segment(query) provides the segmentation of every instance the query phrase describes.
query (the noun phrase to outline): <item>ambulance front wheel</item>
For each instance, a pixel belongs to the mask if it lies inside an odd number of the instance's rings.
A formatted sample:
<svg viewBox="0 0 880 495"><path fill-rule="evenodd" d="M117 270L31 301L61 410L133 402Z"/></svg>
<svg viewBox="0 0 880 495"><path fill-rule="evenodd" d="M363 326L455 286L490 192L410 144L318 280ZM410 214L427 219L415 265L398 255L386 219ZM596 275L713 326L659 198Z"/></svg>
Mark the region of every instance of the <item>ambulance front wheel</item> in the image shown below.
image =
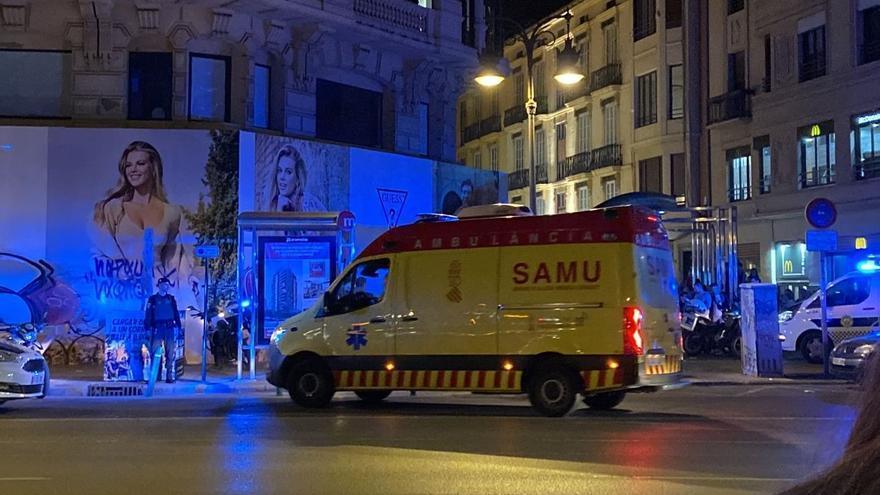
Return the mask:
<svg viewBox="0 0 880 495"><path fill-rule="evenodd" d="M577 375L561 367L540 368L529 381L529 387L528 394L531 405L543 415L553 417L559 417L568 413L573 407L579 389Z"/></svg>
<svg viewBox="0 0 880 495"><path fill-rule="evenodd" d="M376 390L372 391L356 391L355 394L356 396L365 402L370 403L378 403L390 396L391 392L390 390Z"/></svg>
<svg viewBox="0 0 880 495"><path fill-rule="evenodd" d="M624 400L626 393L625 391L615 391L613 392L607 392L584 397L583 402L592 409L601 410L610 410L616 407Z"/></svg>
<svg viewBox="0 0 880 495"><path fill-rule="evenodd" d="M335 387L333 378L329 371L318 360L308 360L296 365L291 372L289 376L287 389L291 398L297 405L310 408L317 408L326 407L330 402L335 392Z"/></svg>

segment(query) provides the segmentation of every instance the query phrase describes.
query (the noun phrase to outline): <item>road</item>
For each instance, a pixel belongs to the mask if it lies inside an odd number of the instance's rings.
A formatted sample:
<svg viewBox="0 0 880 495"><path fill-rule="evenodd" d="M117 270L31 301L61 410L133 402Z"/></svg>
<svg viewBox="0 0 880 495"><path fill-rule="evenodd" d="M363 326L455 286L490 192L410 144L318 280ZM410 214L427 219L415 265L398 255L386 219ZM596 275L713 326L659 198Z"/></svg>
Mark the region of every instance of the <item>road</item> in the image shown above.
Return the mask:
<svg viewBox="0 0 880 495"><path fill-rule="evenodd" d="M618 411L599 413L580 408L564 419L537 417L521 397L397 393L380 407L364 405L348 394L341 394L330 409L311 411L295 408L286 398L218 395L195 398L51 398L40 401L9 403L0 407L0 494L170 494L174 493L291 494L707 494L773 493L831 463L840 453L854 418L859 391L842 386L702 386L658 394L628 396Z"/></svg>

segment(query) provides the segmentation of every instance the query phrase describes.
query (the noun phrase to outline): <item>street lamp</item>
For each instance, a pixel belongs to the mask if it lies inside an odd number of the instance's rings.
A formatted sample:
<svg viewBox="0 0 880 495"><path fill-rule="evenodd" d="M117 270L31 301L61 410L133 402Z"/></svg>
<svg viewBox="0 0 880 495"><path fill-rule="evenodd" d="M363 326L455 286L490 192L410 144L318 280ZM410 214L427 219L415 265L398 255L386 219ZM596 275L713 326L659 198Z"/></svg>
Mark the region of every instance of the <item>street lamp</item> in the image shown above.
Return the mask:
<svg viewBox="0 0 880 495"><path fill-rule="evenodd" d="M527 116L527 129L526 134L529 151L529 205L533 212L537 212L536 203L536 150L535 119L537 111L537 103L535 99L535 86L533 68L535 61L535 50L548 44L553 44L558 37L550 29L555 20L566 19L566 39L564 47L557 57L557 72L553 78L562 84L569 85L580 82L585 77L578 66L579 53L572 45L570 26L572 14L569 10L564 13L548 17L540 21L531 29L527 29L513 19L497 16L493 17L494 22L503 21L513 26L513 34L509 41L512 45L518 41L523 44L526 58L527 78L527 98L524 104ZM496 57L485 53L481 58L480 68L474 80L483 87L494 87L501 83L506 76L504 68L497 59L507 62L503 57Z"/></svg>

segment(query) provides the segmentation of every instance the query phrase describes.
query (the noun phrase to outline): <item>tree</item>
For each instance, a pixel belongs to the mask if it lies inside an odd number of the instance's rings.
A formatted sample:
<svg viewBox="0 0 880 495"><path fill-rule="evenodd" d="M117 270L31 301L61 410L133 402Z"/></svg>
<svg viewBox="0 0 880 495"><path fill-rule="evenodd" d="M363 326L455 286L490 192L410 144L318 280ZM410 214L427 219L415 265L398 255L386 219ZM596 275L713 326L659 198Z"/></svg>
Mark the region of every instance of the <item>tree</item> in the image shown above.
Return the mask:
<svg viewBox="0 0 880 495"><path fill-rule="evenodd" d="M212 290L209 298L215 306L221 300L231 300L235 297L237 256L238 171L239 131L211 130L212 141L202 181L208 190L207 197L202 193L195 213L187 211L185 215L194 233L199 244L220 244L220 257L208 263L212 276Z"/></svg>

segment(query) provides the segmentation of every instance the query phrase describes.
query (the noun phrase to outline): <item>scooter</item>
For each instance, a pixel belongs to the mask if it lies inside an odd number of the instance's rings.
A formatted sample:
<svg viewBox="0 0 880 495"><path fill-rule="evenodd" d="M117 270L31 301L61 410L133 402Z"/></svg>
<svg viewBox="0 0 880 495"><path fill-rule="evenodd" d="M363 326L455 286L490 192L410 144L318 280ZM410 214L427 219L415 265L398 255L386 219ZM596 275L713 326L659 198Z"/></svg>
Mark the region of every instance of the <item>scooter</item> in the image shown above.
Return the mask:
<svg viewBox="0 0 880 495"><path fill-rule="evenodd" d="M720 321L712 321L709 309L689 308L682 317L682 327L683 349L687 356L696 356L702 353L740 357L742 342L739 312L734 310L724 312Z"/></svg>

